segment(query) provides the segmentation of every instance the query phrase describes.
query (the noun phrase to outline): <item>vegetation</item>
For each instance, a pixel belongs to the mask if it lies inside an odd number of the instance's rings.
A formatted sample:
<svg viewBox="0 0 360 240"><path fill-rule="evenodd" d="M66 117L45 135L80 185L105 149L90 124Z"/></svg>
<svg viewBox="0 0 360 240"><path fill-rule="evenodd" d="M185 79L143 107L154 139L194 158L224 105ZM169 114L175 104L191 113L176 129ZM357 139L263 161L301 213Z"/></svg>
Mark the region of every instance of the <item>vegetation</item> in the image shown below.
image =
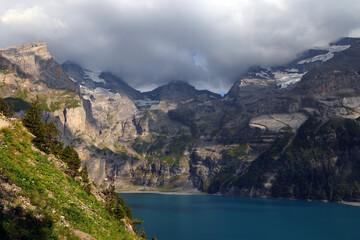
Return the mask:
<svg viewBox="0 0 360 240"><path fill-rule="evenodd" d="M18 98L9 97L4 99L4 101L8 103L13 105L13 111L15 112L24 111L28 110L31 106L29 102L22 100L24 99Z"/></svg>
<svg viewBox="0 0 360 240"><path fill-rule="evenodd" d="M291 136L287 135L277 139L272 145L270 149L261 154L257 159L253 161L249 167L244 175L238 177L235 182L235 185L241 188L243 187L248 188L254 187L257 188L261 188L267 180L267 173L274 171L276 168L278 160L278 157L283 149L289 141L290 137Z"/></svg>
<svg viewBox="0 0 360 240"><path fill-rule="evenodd" d="M247 170L239 175L235 174L236 162L222 166L220 170L212 180L205 190L210 193L214 193L230 187L235 186L241 189L263 189L270 175L276 176L271 188L271 193L273 197L278 197L304 199L319 199L335 201L345 200L348 201L360 201L360 162L358 154L358 147L360 144L360 122L355 120L347 119L332 119L324 124L319 120L315 118L309 118L299 129L292 142L289 142L291 138L291 131L283 131L283 136L277 139L268 150L263 153L246 167L246 162L242 166ZM241 145L238 147L229 149L226 153L230 157L235 158L244 153L245 145Z"/></svg>
<svg viewBox="0 0 360 240"><path fill-rule="evenodd" d="M320 121L314 118L310 118L300 128L296 137L293 142L280 158L281 163L280 170L272 188L272 195L275 197L293 197L303 199L320 199L336 201L342 200L353 201L360 201L360 162L357 150L360 143L360 126L359 122L349 119L332 119L322 126Z"/></svg>
<svg viewBox="0 0 360 240"><path fill-rule="evenodd" d="M228 155L233 158L238 158L240 156L248 154L249 150L250 152L250 147L248 143L242 143L235 147L231 147L231 148L227 150L227 155Z"/></svg>
<svg viewBox="0 0 360 240"><path fill-rule="evenodd" d="M27 100L26 99L28 95L28 91L27 89L23 89L19 88L15 96L15 97L23 100Z"/></svg>
<svg viewBox="0 0 360 240"><path fill-rule="evenodd" d="M5 212L4 207L0 202L0 239L5 239L58 239L54 231L54 221L49 215L45 215L39 218L36 217L34 212L30 210L24 210L21 206L11 207Z"/></svg>
<svg viewBox="0 0 360 240"><path fill-rule="evenodd" d="M125 201L115 192L115 187L111 187L102 192L105 196L105 198L106 204L105 202L105 207L110 214L120 220L126 218L133 220L133 216L131 212L131 207L127 205L125 205Z"/></svg>
<svg viewBox="0 0 360 240"><path fill-rule="evenodd" d="M23 117L22 121L24 125L35 137L32 141L35 146L46 153L51 153L60 158L68 165L68 171L71 176L74 177L79 175L79 170L81 166L81 162L79 157L75 149L69 145L63 148L63 143L59 141L57 137L59 133L54 123L53 122L44 124L42 123L41 112L42 114L41 106L41 102L38 97L31 102L31 106Z"/></svg>
<svg viewBox="0 0 360 240"><path fill-rule="evenodd" d="M12 103L8 103L1 98L0 99L0 113L5 116L8 117L12 117L14 113L13 109L13 105Z"/></svg>
<svg viewBox="0 0 360 240"><path fill-rule="evenodd" d="M212 194L215 193L219 192L221 187L224 186L228 186L231 182L235 180L235 169L233 166L229 165L224 165L226 166L222 166L220 171L219 171L214 179L215 180L212 180L209 186L205 189L207 192Z"/></svg>
<svg viewBox="0 0 360 240"><path fill-rule="evenodd" d="M57 110L59 110L63 107L67 108L67 109L79 107L80 105L80 100L78 100L77 95L75 92L67 91L63 91L59 93L57 92L53 94L55 94L54 100L51 101L49 111L53 112Z"/></svg>
<svg viewBox="0 0 360 240"><path fill-rule="evenodd" d="M11 128L2 128L0 134L1 143L0 150L0 195L2 204L0 208L0 239L77 239L72 229L76 229L89 234L98 239L137 239L139 238L125 231L124 222L112 214L107 205L98 200L92 193L84 191L84 184L86 180L78 178L72 178L65 174L58 159L45 154L33 148L31 142L33 138L22 126L19 122L13 121ZM4 183L16 186L16 191L6 190ZM126 219L131 216L130 209L126 208ZM115 205L115 209L120 208Z"/></svg>

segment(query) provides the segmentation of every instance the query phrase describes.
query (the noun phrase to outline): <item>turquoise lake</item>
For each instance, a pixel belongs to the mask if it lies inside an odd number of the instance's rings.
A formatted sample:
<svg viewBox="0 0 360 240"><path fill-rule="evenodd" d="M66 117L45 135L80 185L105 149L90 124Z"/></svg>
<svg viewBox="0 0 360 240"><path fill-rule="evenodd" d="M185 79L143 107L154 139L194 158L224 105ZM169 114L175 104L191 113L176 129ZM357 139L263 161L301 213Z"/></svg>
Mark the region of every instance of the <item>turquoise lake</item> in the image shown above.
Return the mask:
<svg viewBox="0 0 360 240"><path fill-rule="evenodd" d="M317 202L248 198L200 195L167 195L146 193L120 194L132 208L134 217L144 221L143 226L149 239L155 236L159 240L225 240L229 239L250 240L270 239L277 240L306 240L310 239L319 240L344 240L351 239L360 240L360 207L347 206L342 204Z"/></svg>

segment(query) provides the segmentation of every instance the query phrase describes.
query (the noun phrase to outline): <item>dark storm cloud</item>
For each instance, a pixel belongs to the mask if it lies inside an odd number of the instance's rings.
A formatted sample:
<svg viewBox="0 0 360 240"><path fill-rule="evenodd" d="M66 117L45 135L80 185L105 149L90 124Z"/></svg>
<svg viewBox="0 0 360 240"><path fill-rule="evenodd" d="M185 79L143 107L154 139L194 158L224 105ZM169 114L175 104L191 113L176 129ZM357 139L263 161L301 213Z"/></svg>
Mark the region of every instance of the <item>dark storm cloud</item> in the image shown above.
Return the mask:
<svg viewBox="0 0 360 240"><path fill-rule="evenodd" d="M99 70L110 70L121 76L133 86L143 88L153 87L174 79L186 80L198 86L219 90L229 88L237 76L253 65L274 65L288 61L298 53L312 46L323 45L342 36L358 35L360 27L360 1L298 0L291 1L273 0L242 1L188 0L177 1L161 0L110 0L100 1L96 0L38 1L10 1L2 1L0 8L0 48L33 40L43 40L47 42L49 50L60 62L70 59L90 69Z"/></svg>

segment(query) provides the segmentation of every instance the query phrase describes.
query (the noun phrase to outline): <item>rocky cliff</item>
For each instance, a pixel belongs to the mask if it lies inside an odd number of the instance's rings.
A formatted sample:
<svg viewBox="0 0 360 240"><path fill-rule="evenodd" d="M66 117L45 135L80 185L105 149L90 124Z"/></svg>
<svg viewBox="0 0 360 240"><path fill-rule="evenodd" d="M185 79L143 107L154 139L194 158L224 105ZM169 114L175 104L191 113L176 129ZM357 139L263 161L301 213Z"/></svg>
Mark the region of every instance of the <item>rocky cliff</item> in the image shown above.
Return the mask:
<svg viewBox="0 0 360 240"><path fill-rule="evenodd" d="M44 120L54 121L61 132L64 141L73 145L78 149L84 164L88 167L91 179L98 184L113 184L120 189L148 188L166 190L177 189L181 191L195 189L214 193L219 191L225 194L268 196L272 194L273 183L278 181L280 165L276 160L281 157L297 138L298 129L306 123L309 116L323 122L319 128L335 117L355 119L360 116L358 89L359 59L359 39L345 38L326 47L307 51L290 63L275 67L253 67L236 81L228 93L223 97L205 90L198 90L186 83L175 81L146 93L141 93L110 73L103 73L86 70L75 64L66 61L61 68L47 52L43 42L36 42L1 50L2 76L3 84L0 90L3 97L28 101L36 95L41 97L44 104ZM59 71L53 69L60 67Z"/></svg>

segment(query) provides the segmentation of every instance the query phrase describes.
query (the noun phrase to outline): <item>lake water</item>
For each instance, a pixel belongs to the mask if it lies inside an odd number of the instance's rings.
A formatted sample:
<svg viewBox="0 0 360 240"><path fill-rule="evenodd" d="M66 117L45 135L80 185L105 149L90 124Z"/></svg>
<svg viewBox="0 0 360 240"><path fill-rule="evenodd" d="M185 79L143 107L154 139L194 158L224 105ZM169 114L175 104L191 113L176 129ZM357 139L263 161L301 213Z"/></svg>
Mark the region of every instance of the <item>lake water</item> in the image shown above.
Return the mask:
<svg viewBox="0 0 360 240"><path fill-rule="evenodd" d="M155 236L159 240L225 240L229 239L248 240L311 240L333 240L360 240L360 207L347 206L342 204L285 200L264 199L200 195L168 195L145 193L135 193L133 194L120 194L132 208L135 217L144 221L143 226L149 239Z"/></svg>

